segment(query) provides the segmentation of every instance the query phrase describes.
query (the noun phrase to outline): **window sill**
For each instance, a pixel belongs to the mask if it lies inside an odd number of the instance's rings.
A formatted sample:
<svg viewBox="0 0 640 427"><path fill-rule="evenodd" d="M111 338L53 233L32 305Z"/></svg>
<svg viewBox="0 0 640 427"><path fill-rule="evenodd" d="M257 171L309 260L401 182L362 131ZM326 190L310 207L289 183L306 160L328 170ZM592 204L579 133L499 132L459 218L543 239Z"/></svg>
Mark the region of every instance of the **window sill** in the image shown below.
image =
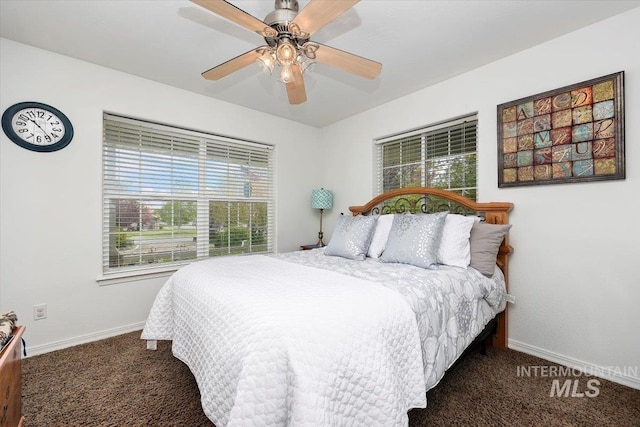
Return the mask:
<svg viewBox="0 0 640 427"><path fill-rule="evenodd" d="M175 272L183 265L172 265L161 268L138 271L123 271L115 273L108 273L101 276L96 279L96 282L101 286L109 285L127 282L144 280L171 276Z"/></svg>

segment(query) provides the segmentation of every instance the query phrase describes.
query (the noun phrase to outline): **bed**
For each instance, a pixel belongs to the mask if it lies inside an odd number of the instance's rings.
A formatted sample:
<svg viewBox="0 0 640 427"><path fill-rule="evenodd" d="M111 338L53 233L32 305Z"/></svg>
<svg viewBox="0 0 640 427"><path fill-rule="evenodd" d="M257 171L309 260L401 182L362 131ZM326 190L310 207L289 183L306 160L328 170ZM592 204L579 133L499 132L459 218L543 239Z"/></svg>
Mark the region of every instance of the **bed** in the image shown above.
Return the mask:
<svg viewBox="0 0 640 427"><path fill-rule="evenodd" d="M378 196L362 206L350 206L351 215L340 216L328 247L280 254L214 258L193 263L178 270L159 291L141 336L152 349L156 340L172 340L172 353L189 367L198 383L204 414L219 427L230 425L310 426L327 425L363 425L408 426L408 410L427 407L426 392L437 384L470 344L491 332L496 347L506 347L508 259L512 249L508 242L508 216L512 203L479 203L444 190L420 187L395 190Z"/></svg>

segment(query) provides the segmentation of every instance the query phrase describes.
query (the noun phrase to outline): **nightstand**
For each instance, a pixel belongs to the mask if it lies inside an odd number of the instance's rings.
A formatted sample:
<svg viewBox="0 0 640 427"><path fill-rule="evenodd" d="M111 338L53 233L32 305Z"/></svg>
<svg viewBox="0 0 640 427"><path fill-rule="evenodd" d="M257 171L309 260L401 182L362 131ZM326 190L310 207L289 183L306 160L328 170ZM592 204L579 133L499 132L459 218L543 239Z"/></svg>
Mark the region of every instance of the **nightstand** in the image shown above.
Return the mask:
<svg viewBox="0 0 640 427"><path fill-rule="evenodd" d="M301 250L308 250L320 248L321 246L316 245L318 244L311 244L309 245L302 245L300 246Z"/></svg>

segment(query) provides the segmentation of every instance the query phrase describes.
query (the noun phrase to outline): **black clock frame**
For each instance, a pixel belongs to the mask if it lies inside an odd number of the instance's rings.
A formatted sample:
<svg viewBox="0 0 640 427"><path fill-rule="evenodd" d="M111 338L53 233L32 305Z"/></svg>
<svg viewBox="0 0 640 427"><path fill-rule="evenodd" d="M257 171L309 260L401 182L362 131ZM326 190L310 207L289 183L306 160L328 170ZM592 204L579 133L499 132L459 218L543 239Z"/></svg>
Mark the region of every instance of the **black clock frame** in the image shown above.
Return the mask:
<svg viewBox="0 0 640 427"><path fill-rule="evenodd" d="M11 106L6 109L2 116L2 128L8 138L21 147L36 152L54 152L66 147L72 140L74 133L73 127L70 121L64 113L54 107L43 103L30 101L18 103ZM59 141L53 144L47 145L42 145L32 144L20 138L13 129L11 121L16 112L27 108L39 108L50 112L56 115L61 121L65 128L65 133Z"/></svg>

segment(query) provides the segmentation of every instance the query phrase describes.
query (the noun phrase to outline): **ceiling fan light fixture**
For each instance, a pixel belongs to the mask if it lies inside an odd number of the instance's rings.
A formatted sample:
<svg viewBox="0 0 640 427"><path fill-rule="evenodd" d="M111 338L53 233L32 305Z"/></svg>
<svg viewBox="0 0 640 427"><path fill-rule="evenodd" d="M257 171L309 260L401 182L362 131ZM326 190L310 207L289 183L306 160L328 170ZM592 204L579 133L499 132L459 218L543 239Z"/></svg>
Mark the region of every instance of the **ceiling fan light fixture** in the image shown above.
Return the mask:
<svg viewBox="0 0 640 427"><path fill-rule="evenodd" d="M315 60L316 56L316 53L320 46L316 43L311 42L307 42L302 45L300 49L304 54L306 56L312 60Z"/></svg>
<svg viewBox="0 0 640 427"><path fill-rule="evenodd" d="M278 62L281 66L290 66L294 64L296 60L297 54L297 49L287 38L280 40L276 49L276 58Z"/></svg>
<svg viewBox="0 0 640 427"><path fill-rule="evenodd" d="M311 35L307 32L302 31L299 26L295 23L294 24L293 22L288 24L288 29L291 34L295 39L302 40L308 40L310 36Z"/></svg>
<svg viewBox="0 0 640 427"><path fill-rule="evenodd" d="M302 73L303 72L304 73L307 69L311 70L313 65L316 64L314 60L308 57L303 53L298 54L297 62Z"/></svg>
<svg viewBox="0 0 640 427"><path fill-rule="evenodd" d="M275 0L275 10L268 14L264 20L259 19L233 5L229 0L190 0L198 5L263 37L266 45L249 51L204 72L202 76L209 80L218 80L255 62L271 74L277 65L280 69L278 73L278 79L285 84L290 104L301 104L307 100L302 73L318 61L356 75L370 79L376 78L381 71L382 64L356 55L310 41L310 37L317 31L355 5L360 0L305 0L306 6L300 11L298 0Z"/></svg>
<svg viewBox="0 0 640 427"><path fill-rule="evenodd" d="M275 66L276 59L275 58L275 53L273 49L265 49L261 56L257 58L257 62L262 69L270 75L271 75Z"/></svg>
<svg viewBox="0 0 640 427"><path fill-rule="evenodd" d="M293 71L291 66L281 66L280 76L279 77L279 81L286 84L290 83L294 81Z"/></svg>

